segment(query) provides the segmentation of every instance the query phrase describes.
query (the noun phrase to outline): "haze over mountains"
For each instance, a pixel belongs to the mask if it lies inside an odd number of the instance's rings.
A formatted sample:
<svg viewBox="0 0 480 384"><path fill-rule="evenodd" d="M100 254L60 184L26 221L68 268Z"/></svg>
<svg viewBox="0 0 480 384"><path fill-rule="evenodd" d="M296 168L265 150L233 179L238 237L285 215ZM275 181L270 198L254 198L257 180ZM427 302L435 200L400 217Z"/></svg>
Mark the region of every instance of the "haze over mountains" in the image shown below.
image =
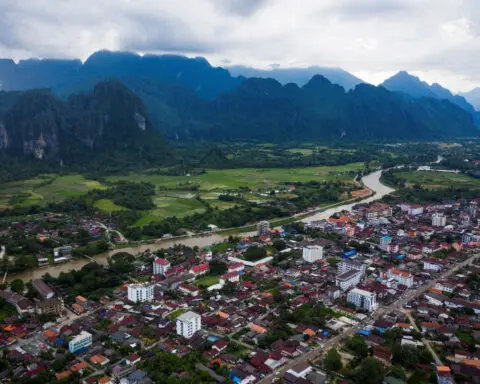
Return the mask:
<svg viewBox="0 0 480 384"><path fill-rule="evenodd" d="M319 68L324 76L316 75L305 81L313 69L267 71L278 79L232 76L225 68L214 68L205 59L166 55L138 55L133 53L99 51L82 64L79 60L26 60L16 64L10 60L0 60L0 79L3 89L11 92L2 92L0 99L0 151L68 161L100 149L106 157L126 148L128 153L141 153L144 159L154 160L152 144L162 145L160 132L168 139L180 141L217 140L307 141L311 140L342 141L430 140L463 136L478 136L480 131L475 124L478 114L463 97L455 95L438 85L431 86L402 71L378 87L367 84L342 70ZM235 71L266 76L266 72L236 67ZM53 93L42 90L20 92L34 88L51 88ZM115 131L117 124L122 127L117 135Z"/></svg>

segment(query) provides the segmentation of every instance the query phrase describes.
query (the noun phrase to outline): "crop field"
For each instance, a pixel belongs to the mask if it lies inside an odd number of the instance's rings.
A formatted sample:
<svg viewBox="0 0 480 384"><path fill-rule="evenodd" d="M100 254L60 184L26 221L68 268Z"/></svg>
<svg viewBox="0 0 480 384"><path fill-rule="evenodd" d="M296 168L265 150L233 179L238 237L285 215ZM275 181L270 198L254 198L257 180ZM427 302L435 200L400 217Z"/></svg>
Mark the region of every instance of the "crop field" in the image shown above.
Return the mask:
<svg viewBox="0 0 480 384"><path fill-rule="evenodd" d="M138 173L118 176L108 176L105 183L87 179L81 175L44 175L35 179L6 183L0 186L0 209L12 207L24 207L36 204L43 205L60 202L70 197L76 197L85 194L94 189L106 189L108 184L123 180L127 181L138 182L142 181L152 183L156 188L156 194L154 198L155 208L145 212L137 222L136 226L142 226L156 220L172 216L183 217L197 213L203 213L206 209L205 204L198 200L197 196L206 201L212 206L222 210L234 207L237 203L217 200L219 195L228 191L236 191L240 188L249 188L252 192L243 192L244 198L253 201L268 200L268 197L261 196L255 193L278 188L282 184L315 181L351 181L353 176L347 172L363 169L364 163L352 163L342 166L328 166L304 168L251 168L219 170L215 169L208 169L205 174L189 176L170 176L143 174ZM116 204L110 199L101 199L94 204L97 209L108 213L127 209Z"/></svg>
<svg viewBox="0 0 480 384"><path fill-rule="evenodd" d="M69 197L81 196L91 190L96 189L104 189L107 187L97 181L85 179L82 175L69 175L65 176L49 175L44 175L35 179L6 183L0 186L0 206L9 207L13 206L18 207L23 207L37 204L42 205L54 202L59 202Z"/></svg>
<svg viewBox="0 0 480 384"><path fill-rule="evenodd" d="M410 187L417 184L427 189L440 189L452 187L466 187L474 189L480 189L480 180L471 177L463 174L446 172L424 171L407 171L403 172L400 172L395 175L406 180L406 186Z"/></svg>
<svg viewBox="0 0 480 384"><path fill-rule="evenodd" d="M268 168L260 169L252 168L217 170L208 170L205 174L190 176L169 176L140 174L108 177L108 181L130 180L150 182L160 189L164 188L176 190L185 190L197 188L201 191L216 191L220 192L245 187L255 190L259 190L271 188L277 186L282 183L308 182L313 180L318 181L328 181L351 180L351 176L344 173L352 171L363 169L364 163L353 163L342 166L301 168Z"/></svg>

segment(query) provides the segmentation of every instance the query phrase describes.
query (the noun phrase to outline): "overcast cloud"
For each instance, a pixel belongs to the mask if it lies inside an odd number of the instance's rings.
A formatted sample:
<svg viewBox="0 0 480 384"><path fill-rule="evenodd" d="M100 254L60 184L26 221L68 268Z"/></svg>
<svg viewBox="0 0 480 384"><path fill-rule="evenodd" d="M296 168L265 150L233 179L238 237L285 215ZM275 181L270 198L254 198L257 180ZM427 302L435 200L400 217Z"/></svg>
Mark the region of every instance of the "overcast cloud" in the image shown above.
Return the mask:
<svg viewBox="0 0 480 384"><path fill-rule="evenodd" d="M0 0L0 57L11 57L17 60L29 57L65 57L86 59L93 51L104 49L159 53L170 52L204 56L214 64L242 64L265 68L277 62L282 67L319 65L341 67L370 82L376 84L399 70L407 70L430 82L438 82L455 91L466 90L480 85L480 1L474 0L198 0Z"/></svg>

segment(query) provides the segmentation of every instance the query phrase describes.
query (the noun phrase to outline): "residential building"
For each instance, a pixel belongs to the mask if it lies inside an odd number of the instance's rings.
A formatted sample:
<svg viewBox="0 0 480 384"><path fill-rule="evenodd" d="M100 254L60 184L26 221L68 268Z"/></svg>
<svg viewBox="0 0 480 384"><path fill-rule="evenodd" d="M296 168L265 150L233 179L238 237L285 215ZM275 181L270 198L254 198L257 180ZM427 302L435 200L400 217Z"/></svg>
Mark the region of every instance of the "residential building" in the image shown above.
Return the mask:
<svg viewBox="0 0 480 384"><path fill-rule="evenodd" d="M388 251L389 247L392 241L392 238L389 236L383 236L380 240L380 244L379 244L381 249L385 251Z"/></svg>
<svg viewBox="0 0 480 384"><path fill-rule="evenodd" d="M154 297L154 285L142 283L136 284L130 284L128 287L128 299L134 303L141 302L145 302L152 301Z"/></svg>
<svg viewBox="0 0 480 384"><path fill-rule="evenodd" d="M454 384L455 382L453 376L449 367L447 366L437 366L436 369L437 383L440 384Z"/></svg>
<svg viewBox="0 0 480 384"><path fill-rule="evenodd" d="M88 347L88 346L92 345L92 334L89 333L85 331L82 331L82 332L73 338L69 343L69 350L72 354L78 351Z"/></svg>
<svg viewBox="0 0 480 384"><path fill-rule="evenodd" d="M36 279L32 281L32 286L35 291L44 299L49 299L54 297L55 295L54 291L42 280L40 279Z"/></svg>
<svg viewBox="0 0 480 384"><path fill-rule="evenodd" d="M195 333L201 329L201 317L199 314L189 311L177 317L176 322L176 326L177 334L184 337L188 339L192 337Z"/></svg>
<svg viewBox="0 0 480 384"><path fill-rule="evenodd" d="M205 274L210 270L210 267L208 263L204 263L204 264L197 265L193 267L190 269L190 273L191 273L197 276Z"/></svg>
<svg viewBox="0 0 480 384"><path fill-rule="evenodd" d="M424 259L423 262L423 269L426 270L434 271L437 272L442 270L443 265L434 259Z"/></svg>
<svg viewBox="0 0 480 384"><path fill-rule="evenodd" d="M363 211L363 212L365 219L369 220L392 215L392 208L388 204L377 202L375 202Z"/></svg>
<svg viewBox="0 0 480 384"><path fill-rule="evenodd" d="M264 236L269 234L269 229L270 229L268 221L262 221L258 223L257 228L257 232L258 236Z"/></svg>
<svg viewBox="0 0 480 384"><path fill-rule="evenodd" d="M413 276L408 272L399 270L395 268L390 268L388 271L387 275L389 279L392 279L403 285L407 286L409 288L413 286Z"/></svg>
<svg viewBox="0 0 480 384"><path fill-rule="evenodd" d="M53 298L48 299L44 300L41 301L36 304L36 312L38 315L51 314L58 315L62 313L64 309L64 303L62 299L53 297Z"/></svg>
<svg viewBox="0 0 480 384"><path fill-rule="evenodd" d="M446 217L444 214L440 213L434 213L432 216L432 226L435 227L445 227L446 223Z"/></svg>
<svg viewBox="0 0 480 384"><path fill-rule="evenodd" d="M291 368L286 372L298 379L305 379L308 374L309 374L313 371L313 367L310 364L306 363L299 363Z"/></svg>
<svg viewBox="0 0 480 384"><path fill-rule="evenodd" d="M240 262L231 262L227 264L227 272L233 272L235 271L240 272L244 270L244 264Z"/></svg>
<svg viewBox="0 0 480 384"><path fill-rule="evenodd" d="M303 248L303 259L307 262L312 263L322 259L323 255L323 247L318 245L310 245Z"/></svg>
<svg viewBox="0 0 480 384"><path fill-rule="evenodd" d="M163 258L156 258L153 262L153 272L154 276L159 274L164 275L170 267L171 266L169 261Z"/></svg>
<svg viewBox="0 0 480 384"><path fill-rule="evenodd" d="M239 272L235 271L231 272L229 272L221 276L220 280L220 284L224 284L227 282L239 282L240 278L240 276Z"/></svg>
<svg viewBox="0 0 480 384"><path fill-rule="evenodd" d="M476 218L477 214L478 203L476 201L472 201L469 204L468 208L467 206L467 212L471 218Z"/></svg>
<svg viewBox="0 0 480 384"><path fill-rule="evenodd" d="M354 270L350 270L350 271L345 272L336 276L336 285L340 287L343 291L345 291L353 287L354 287L360 283L362 276L360 272Z"/></svg>
<svg viewBox="0 0 480 384"><path fill-rule="evenodd" d="M200 291L197 287L191 285L186 283L181 283L178 288L179 290L180 291L187 295L189 295L195 297L199 295Z"/></svg>
<svg viewBox="0 0 480 384"><path fill-rule="evenodd" d="M353 270L360 272L362 276L365 274L366 266L365 264L359 261L354 260L342 259L337 268L339 269L337 271L339 275L348 271Z"/></svg>
<svg viewBox="0 0 480 384"><path fill-rule="evenodd" d="M423 206L416 204L415 205L411 205L408 211L408 214L412 216L417 216L423 214L424 210Z"/></svg>
<svg viewBox="0 0 480 384"><path fill-rule="evenodd" d="M357 288L353 288L347 295L347 302L354 304L358 308L364 309L370 312L374 311L377 305L376 298L376 292L371 292Z"/></svg>

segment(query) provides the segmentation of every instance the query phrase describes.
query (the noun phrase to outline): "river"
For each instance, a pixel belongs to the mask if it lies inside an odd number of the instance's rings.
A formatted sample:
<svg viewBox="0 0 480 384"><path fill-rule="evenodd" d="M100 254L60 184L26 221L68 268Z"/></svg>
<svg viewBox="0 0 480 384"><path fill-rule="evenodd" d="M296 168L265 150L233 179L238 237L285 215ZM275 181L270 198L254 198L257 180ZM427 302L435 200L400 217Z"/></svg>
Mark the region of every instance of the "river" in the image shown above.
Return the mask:
<svg viewBox="0 0 480 384"><path fill-rule="evenodd" d="M168 248L177 244L181 244L192 247L195 246L202 247L223 241L229 235L212 234L208 236L193 236L180 238L159 240L152 244L146 244L135 247L131 247L112 250L95 256L95 260L99 263L106 264L109 257L120 252L127 252L132 254L136 254L149 249L153 251L163 248ZM18 274L8 276L8 280L19 279L26 281L42 278L44 274L48 273L53 276L57 276L62 272L67 272L74 269L79 269L91 261L85 259L75 259L67 263L44 267ZM384 185L380 181L381 171L377 171L365 176L362 179L363 184L376 193L361 202L369 202L380 199L395 190ZM336 212L344 210L351 210L352 206L359 203L357 202L334 207L318 213L302 220L305 222L326 219ZM251 235L251 232L243 235Z"/></svg>

